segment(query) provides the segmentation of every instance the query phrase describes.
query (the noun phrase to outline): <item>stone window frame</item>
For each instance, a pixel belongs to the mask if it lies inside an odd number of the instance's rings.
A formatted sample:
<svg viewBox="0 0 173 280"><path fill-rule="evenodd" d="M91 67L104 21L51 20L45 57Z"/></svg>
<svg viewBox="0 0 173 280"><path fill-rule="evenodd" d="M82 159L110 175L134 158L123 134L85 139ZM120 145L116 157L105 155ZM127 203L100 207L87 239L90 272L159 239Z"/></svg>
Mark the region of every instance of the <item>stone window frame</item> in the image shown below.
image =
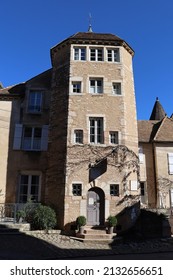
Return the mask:
<svg viewBox="0 0 173 280"><path fill-rule="evenodd" d="M99 46L89 46L89 61L92 62L103 62L104 60L104 48L103 46L97 47Z"/></svg>
<svg viewBox="0 0 173 280"><path fill-rule="evenodd" d="M106 47L106 58L107 62L111 63L110 62L114 63L118 63L122 62L120 60L120 48L116 47L115 48L113 47ZM117 55L114 54L117 53Z"/></svg>
<svg viewBox="0 0 173 280"><path fill-rule="evenodd" d="M81 81L72 81L72 91L75 95L76 94L82 93L82 87L81 83L82 85Z"/></svg>
<svg viewBox="0 0 173 280"><path fill-rule="evenodd" d="M75 197L81 197L82 195L82 183L80 182L73 182L72 185L72 195Z"/></svg>
<svg viewBox="0 0 173 280"><path fill-rule="evenodd" d="M92 95L102 95L104 92L104 78L102 77L89 77L89 93ZM97 84L100 82L101 82L101 85ZM94 82L93 85L90 83Z"/></svg>
<svg viewBox="0 0 173 280"><path fill-rule="evenodd" d="M92 145L103 145L104 143L104 117L100 116L89 116L89 143ZM98 122L98 121L101 120L102 122L100 128ZM94 120L94 125L91 125L91 121ZM98 133L98 130L101 129L101 133ZM91 133L91 129L94 129L93 133ZM91 141L91 137L93 137L94 141Z"/></svg>
<svg viewBox="0 0 173 280"><path fill-rule="evenodd" d="M118 145L120 141L119 140L120 137L119 136L120 132L119 134L119 131L115 130L111 130L110 132L109 130L109 143L112 145ZM117 141L113 142L112 143L113 138L117 139ZM112 137L111 134L117 134L113 136L115 136L116 137Z"/></svg>
<svg viewBox="0 0 173 280"><path fill-rule="evenodd" d="M87 59L87 53L86 46L75 45L74 47L73 45L73 60L76 61L86 61ZM82 50L85 50L84 54L83 52L82 54ZM78 60L77 58L78 55ZM77 52L78 50L78 54Z"/></svg>
<svg viewBox="0 0 173 280"><path fill-rule="evenodd" d="M122 83L119 81L113 81L112 84L112 95L117 96L122 96Z"/></svg>
<svg viewBox="0 0 173 280"><path fill-rule="evenodd" d="M112 183L109 185L110 191L110 195L113 197L119 197L120 195L120 184L118 183Z"/></svg>
<svg viewBox="0 0 173 280"><path fill-rule="evenodd" d="M74 143L77 144L83 144L83 142L84 134L83 129L74 129Z"/></svg>
<svg viewBox="0 0 173 280"><path fill-rule="evenodd" d="M84 92L83 85L83 78L78 76L73 76L75 77L70 78L70 82L69 93L71 95L77 96L75 95L83 95L83 90ZM73 85L76 84L80 84L80 92L74 92Z"/></svg>

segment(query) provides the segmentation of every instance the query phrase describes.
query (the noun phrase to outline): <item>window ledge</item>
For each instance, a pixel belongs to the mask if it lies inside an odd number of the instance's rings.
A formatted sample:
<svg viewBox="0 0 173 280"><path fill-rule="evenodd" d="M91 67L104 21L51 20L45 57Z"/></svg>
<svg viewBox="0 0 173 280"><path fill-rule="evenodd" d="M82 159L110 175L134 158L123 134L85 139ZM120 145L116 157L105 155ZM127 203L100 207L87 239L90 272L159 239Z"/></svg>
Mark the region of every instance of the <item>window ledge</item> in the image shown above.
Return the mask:
<svg viewBox="0 0 173 280"><path fill-rule="evenodd" d="M96 97L94 96L99 96L103 97L104 95L104 93L93 93L95 94L91 93L90 92L91 96Z"/></svg>

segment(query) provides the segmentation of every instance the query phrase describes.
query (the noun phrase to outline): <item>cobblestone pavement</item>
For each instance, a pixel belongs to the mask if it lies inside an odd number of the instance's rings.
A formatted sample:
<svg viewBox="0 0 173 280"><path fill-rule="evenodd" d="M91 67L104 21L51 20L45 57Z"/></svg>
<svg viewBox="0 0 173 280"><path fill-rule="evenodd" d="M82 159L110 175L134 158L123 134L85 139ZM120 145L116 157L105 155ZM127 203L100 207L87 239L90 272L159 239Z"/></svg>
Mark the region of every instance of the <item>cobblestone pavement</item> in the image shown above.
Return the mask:
<svg viewBox="0 0 173 280"><path fill-rule="evenodd" d="M56 251L57 246L60 250L60 257L85 256L117 254L139 253L162 252L173 252L173 238L161 239L156 239L140 242L127 242L123 244L116 244L112 243L112 245L98 243L94 242L90 243L83 243L70 238L66 236L53 234L37 234L37 238L41 239L48 246L55 251Z"/></svg>
<svg viewBox="0 0 173 280"><path fill-rule="evenodd" d="M32 234L32 235L21 233L23 234L0 234L0 259L55 259L71 259L77 257L91 257L96 256L94 257L105 255L105 256L109 255L130 254L158 252L173 252L173 238L161 239L157 239L149 240L141 242L129 242L122 244L116 244L112 243L112 245L95 243L84 243L74 240L69 237L61 235L55 234L44 234L46 233Z"/></svg>

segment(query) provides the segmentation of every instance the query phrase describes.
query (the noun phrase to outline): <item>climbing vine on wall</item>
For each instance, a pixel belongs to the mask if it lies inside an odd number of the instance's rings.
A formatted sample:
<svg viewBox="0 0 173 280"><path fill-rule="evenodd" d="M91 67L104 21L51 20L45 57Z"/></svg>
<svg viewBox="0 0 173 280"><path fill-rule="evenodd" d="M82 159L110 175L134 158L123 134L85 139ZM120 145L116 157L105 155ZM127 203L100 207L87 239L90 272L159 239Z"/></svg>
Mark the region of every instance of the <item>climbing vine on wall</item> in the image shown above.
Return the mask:
<svg viewBox="0 0 173 280"><path fill-rule="evenodd" d="M138 157L134 152L124 145L111 146L101 147L85 144L87 145L74 145L68 147L69 151L69 156L67 160L67 164L68 176L76 170L86 167L88 170L97 166L106 159L107 166L114 166L117 171L121 172L123 177L122 182L125 187L127 180L131 173L136 172L138 181L139 181L139 161Z"/></svg>
<svg viewBox="0 0 173 280"><path fill-rule="evenodd" d="M161 177L159 177L157 183L158 193L160 200L160 207L161 207L165 208L166 206L166 198L171 189L173 189L173 181L167 178Z"/></svg>

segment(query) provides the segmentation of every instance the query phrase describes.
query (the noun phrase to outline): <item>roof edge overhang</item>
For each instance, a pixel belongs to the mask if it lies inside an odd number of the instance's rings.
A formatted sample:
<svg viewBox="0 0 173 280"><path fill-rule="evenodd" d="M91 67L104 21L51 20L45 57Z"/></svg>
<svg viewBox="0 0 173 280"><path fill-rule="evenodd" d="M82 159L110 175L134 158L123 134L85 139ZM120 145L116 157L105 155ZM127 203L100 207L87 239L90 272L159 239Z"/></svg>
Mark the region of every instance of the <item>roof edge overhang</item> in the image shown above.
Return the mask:
<svg viewBox="0 0 173 280"><path fill-rule="evenodd" d="M94 34L102 36L101 35L111 36L111 38L104 38L106 39L98 38L92 38L88 38L84 36L80 38L79 38L75 36L81 32L79 32L75 34L62 41L51 48L50 50L51 54L53 50L58 47L62 47L66 45L73 44L97 44L101 43L103 45L112 45L123 46L133 57L135 52L134 51L126 41L115 35L107 33L91 33L94 35ZM87 34L90 32L85 32L82 34ZM115 36L114 40L113 37L113 36Z"/></svg>
<svg viewBox="0 0 173 280"><path fill-rule="evenodd" d="M24 95L18 94L11 94L7 93L3 94L0 93L0 101L7 101L18 100L22 98L23 96Z"/></svg>

